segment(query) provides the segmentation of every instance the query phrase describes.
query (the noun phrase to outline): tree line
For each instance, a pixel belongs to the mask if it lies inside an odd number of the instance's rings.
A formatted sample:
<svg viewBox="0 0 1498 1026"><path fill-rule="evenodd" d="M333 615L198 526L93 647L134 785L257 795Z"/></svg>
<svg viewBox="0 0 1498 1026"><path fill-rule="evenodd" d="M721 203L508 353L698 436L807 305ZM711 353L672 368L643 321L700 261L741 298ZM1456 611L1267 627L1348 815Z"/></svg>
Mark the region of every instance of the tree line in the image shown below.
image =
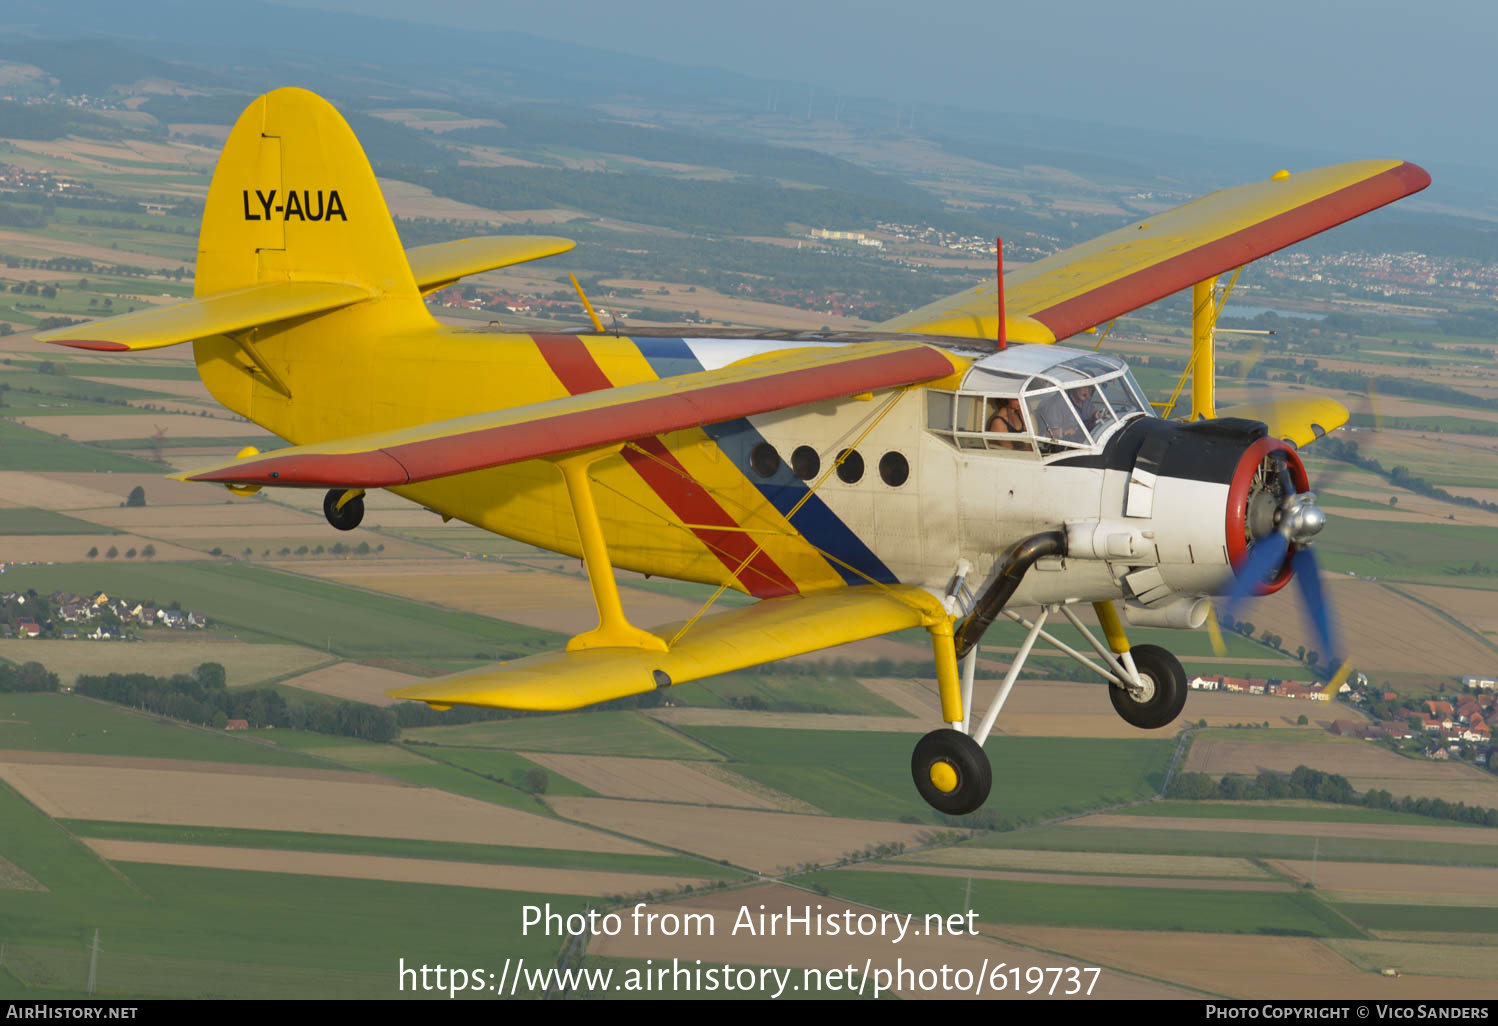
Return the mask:
<svg viewBox="0 0 1498 1026"><path fill-rule="evenodd" d="M392 741L399 733L394 713L365 703L346 701L312 701L288 699L271 688L228 690L224 666L211 662L200 664L192 673L161 677L140 673L79 676L75 692L177 719L221 729L232 719L245 719L250 727L293 728L378 742Z"/></svg>
<svg viewBox="0 0 1498 1026"><path fill-rule="evenodd" d="M1399 799L1386 790L1372 789L1359 795L1344 776L1317 770L1301 765L1288 774L1265 770L1253 778L1228 773L1215 781L1209 774L1190 772L1178 774L1172 784L1169 797L1190 800L1269 800L1304 799L1408 813L1465 823L1498 827L1498 809L1449 802L1438 798L1404 796Z"/></svg>
<svg viewBox="0 0 1498 1026"><path fill-rule="evenodd" d="M55 691L60 683L56 674L49 671L39 662L32 661L16 666L6 663L0 663L0 693L33 692Z"/></svg>

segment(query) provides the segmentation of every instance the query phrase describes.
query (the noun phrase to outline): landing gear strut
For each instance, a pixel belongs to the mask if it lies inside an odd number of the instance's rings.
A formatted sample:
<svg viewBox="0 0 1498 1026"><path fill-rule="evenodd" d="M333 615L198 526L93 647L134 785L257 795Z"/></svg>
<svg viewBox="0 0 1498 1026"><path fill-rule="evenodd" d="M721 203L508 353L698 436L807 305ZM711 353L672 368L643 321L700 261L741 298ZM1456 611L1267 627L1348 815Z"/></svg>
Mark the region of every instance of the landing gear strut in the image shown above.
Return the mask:
<svg viewBox="0 0 1498 1026"><path fill-rule="evenodd" d="M323 504L323 511L330 525L341 531L349 531L358 527L364 516L363 489L332 489L327 492Z"/></svg>
<svg viewBox="0 0 1498 1026"><path fill-rule="evenodd" d="M948 815L965 815L982 807L991 789L992 772L983 748L1035 644L1041 639L1106 680L1114 708L1127 723L1144 730L1165 727L1181 715L1187 696L1186 675L1176 656L1156 645L1130 646L1112 603L1098 602L1094 606L1107 640L1099 639L1067 603L1042 606L1033 620L1008 609L993 609L1027 630L1025 637L986 711L978 719L972 714L979 637L987 624L980 621L971 633L959 625L945 651L938 631L931 629L938 667L938 685L946 728L930 732L917 744L911 763L916 789L929 805ZM1086 655L1046 631L1047 619L1056 612L1072 623L1099 658ZM961 653L957 665L950 661Z"/></svg>

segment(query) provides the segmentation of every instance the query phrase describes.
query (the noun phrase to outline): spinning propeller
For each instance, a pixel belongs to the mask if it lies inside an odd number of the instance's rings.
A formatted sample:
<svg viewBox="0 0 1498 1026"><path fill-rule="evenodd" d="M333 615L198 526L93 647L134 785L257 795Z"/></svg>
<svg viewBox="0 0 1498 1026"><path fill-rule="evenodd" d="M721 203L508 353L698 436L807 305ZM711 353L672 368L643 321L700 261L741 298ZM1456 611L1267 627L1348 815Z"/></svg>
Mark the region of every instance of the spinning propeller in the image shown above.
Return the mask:
<svg viewBox="0 0 1498 1026"><path fill-rule="evenodd" d="M1247 598L1268 594L1283 586L1291 575L1296 580L1320 653L1335 674L1328 687L1337 688L1348 671L1319 576L1319 567L1310 541L1326 524L1326 513L1316 504L1316 495L1305 487L1305 474L1297 459L1292 473L1292 455L1289 449L1275 449L1267 453L1253 474L1245 506L1245 532L1248 549L1236 566L1236 580L1223 608L1236 619Z"/></svg>

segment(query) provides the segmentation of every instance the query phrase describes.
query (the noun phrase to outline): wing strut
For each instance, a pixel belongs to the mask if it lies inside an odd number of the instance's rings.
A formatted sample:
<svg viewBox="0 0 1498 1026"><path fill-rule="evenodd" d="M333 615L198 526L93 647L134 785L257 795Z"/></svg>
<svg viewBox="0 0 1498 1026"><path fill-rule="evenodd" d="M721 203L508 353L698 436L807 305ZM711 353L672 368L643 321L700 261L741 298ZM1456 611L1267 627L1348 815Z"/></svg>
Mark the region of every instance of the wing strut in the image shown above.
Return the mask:
<svg viewBox="0 0 1498 1026"><path fill-rule="evenodd" d="M595 648L625 648L661 652L669 650L664 640L629 623L624 614L614 573L593 496L590 468L593 463L618 453L623 445L614 445L568 456L555 461L565 480L583 553L584 562L599 616L599 627L571 638L566 647L569 652Z"/></svg>

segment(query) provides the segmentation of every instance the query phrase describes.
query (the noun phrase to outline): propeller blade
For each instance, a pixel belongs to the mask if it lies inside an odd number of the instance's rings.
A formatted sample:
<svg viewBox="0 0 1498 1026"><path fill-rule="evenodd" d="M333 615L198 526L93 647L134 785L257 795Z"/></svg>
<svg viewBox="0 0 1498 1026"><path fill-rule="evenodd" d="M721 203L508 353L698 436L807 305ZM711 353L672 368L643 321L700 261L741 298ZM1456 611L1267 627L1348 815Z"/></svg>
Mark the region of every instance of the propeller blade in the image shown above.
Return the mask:
<svg viewBox="0 0 1498 1026"><path fill-rule="evenodd" d="M1228 652L1217 617L1217 609L1211 608L1208 613L1206 624L1214 653L1219 657L1225 657Z"/></svg>
<svg viewBox="0 0 1498 1026"><path fill-rule="evenodd" d="M1335 670L1341 667L1342 655L1334 633L1331 614L1319 578L1319 567L1312 548L1306 547L1298 550L1292 558L1292 566L1307 613L1313 624L1320 654L1328 665Z"/></svg>
<svg viewBox="0 0 1498 1026"><path fill-rule="evenodd" d="M1264 586L1272 580L1283 564L1289 547L1289 540L1282 532L1276 531L1255 542L1249 550L1247 558L1238 571L1233 589L1228 598L1225 609L1236 619L1242 603L1248 598L1260 594Z"/></svg>

